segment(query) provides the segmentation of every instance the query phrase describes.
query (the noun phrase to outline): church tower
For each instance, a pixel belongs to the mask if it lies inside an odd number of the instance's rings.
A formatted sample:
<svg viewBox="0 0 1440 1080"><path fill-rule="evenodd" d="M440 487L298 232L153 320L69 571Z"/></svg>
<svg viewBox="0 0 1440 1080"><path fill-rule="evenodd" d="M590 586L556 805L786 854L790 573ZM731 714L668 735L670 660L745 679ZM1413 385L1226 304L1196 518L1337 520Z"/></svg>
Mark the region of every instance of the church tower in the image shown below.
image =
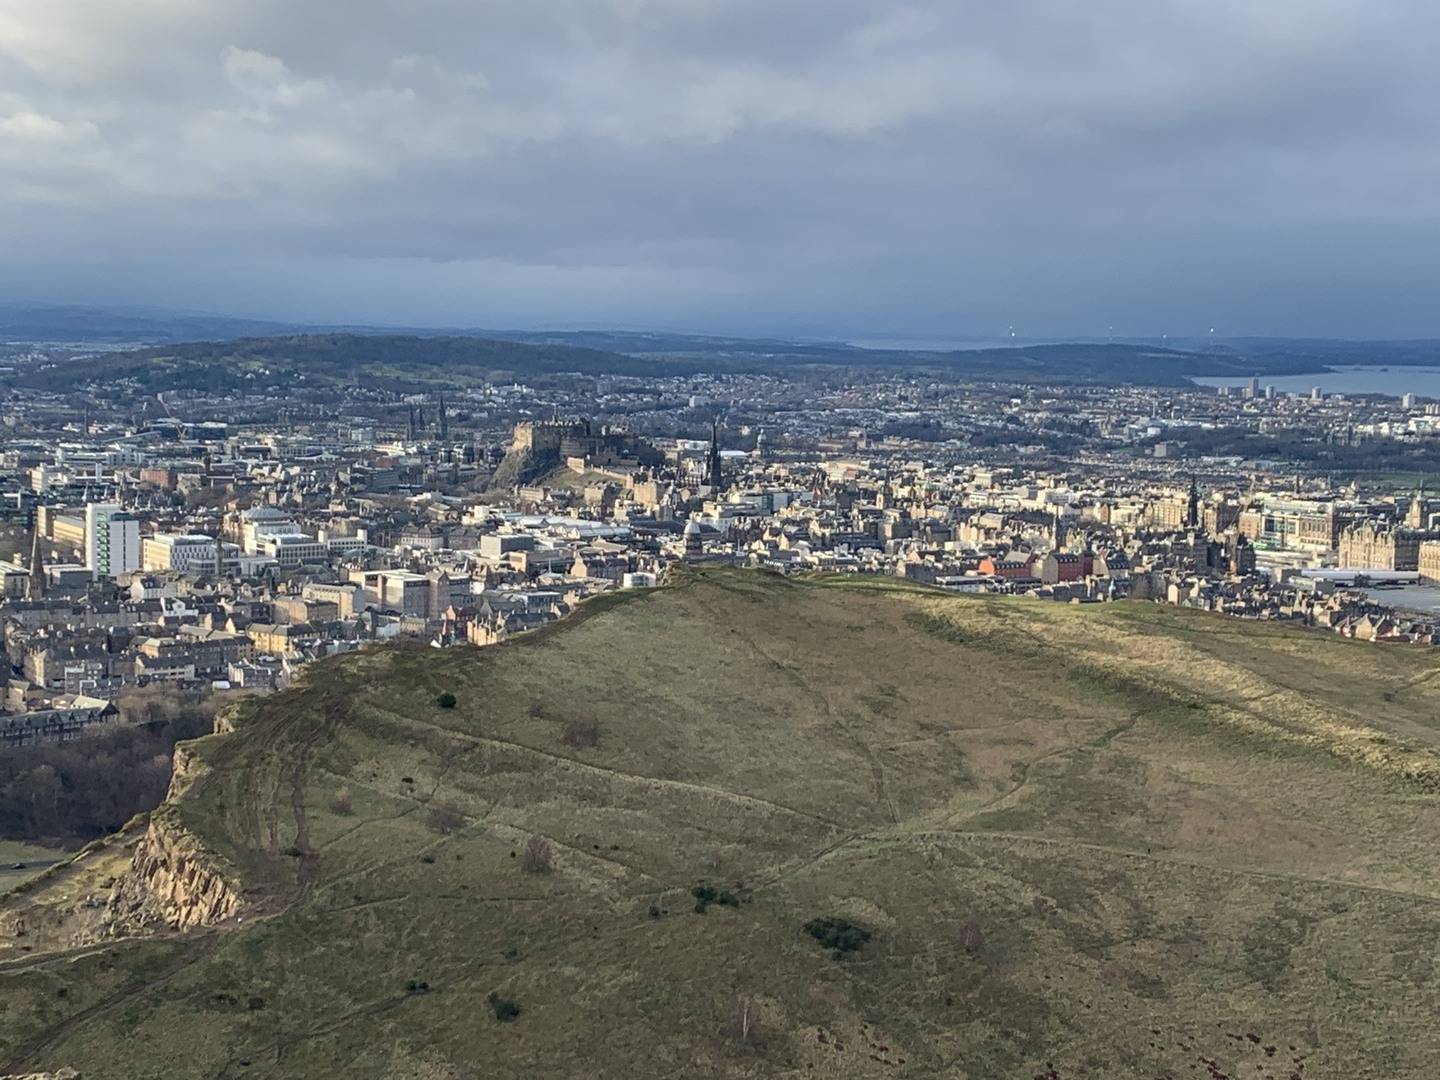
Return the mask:
<svg viewBox="0 0 1440 1080"><path fill-rule="evenodd" d="M1194 474L1192 473L1187 504L1186 523L1187 528L1194 529L1199 526L1199 495Z"/></svg>
<svg viewBox="0 0 1440 1080"><path fill-rule="evenodd" d="M723 476L721 458L718 440L718 417L712 420L712 439L709 451L708 461L707 478L712 495L718 495L723 489Z"/></svg>

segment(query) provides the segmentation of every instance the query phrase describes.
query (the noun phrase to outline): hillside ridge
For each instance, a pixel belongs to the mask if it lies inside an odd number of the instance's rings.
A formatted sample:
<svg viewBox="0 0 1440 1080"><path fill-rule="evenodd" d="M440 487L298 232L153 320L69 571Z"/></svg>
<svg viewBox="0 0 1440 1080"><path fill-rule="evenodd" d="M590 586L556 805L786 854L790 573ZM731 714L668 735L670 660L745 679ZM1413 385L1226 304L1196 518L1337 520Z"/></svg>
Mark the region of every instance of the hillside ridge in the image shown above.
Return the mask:
<svg viewBox="0 0 1440 1080"><path fill-rule="evenodd" d="M1140 604L1077 606L950 595L896 581L848 578L786 579L744 570L682 569L670 587L601 596L569 619L487 650L388 647L317 664L297 688L227 713L222 733L190 743L172 794L142 833L84 857L91 861L0 907L53 905L22 953L0 938L0 996L13 1003L0 1064L114 1076L371 1076L592 1075L897 1076L1181 1075L1215 1062L1215 1076L1415 1075L1439 1048L1429 1020L1440 999L1426 945L1440 929L1440 896L1428 840L1440 820L1432 779L1440 737L1425 653L1374 649L1331 636ZM108 934L79 918L102 896ZM176 1031L187 1032L185 1069L175 1065ZM66 940L67 917L90 932Z"/></svg>

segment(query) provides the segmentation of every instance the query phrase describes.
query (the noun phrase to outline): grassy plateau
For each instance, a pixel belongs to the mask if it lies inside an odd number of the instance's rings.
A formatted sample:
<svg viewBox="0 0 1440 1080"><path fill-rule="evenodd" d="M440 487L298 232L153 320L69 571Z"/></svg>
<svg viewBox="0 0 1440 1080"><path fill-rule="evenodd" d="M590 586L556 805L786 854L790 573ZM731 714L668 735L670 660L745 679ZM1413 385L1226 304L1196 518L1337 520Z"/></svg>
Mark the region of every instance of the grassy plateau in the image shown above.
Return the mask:
<svg viewBox="0 0 1440 1080"><path fill-rule="evenodd" d="M232 731L187 744L189 776L150 820L193 840L244 892L240 911L215 925L107 940L92 922L140 828L0 902L0 917L27 906L42 934L0 936L0 1071L72 1066L88 1078L891 1077L1308 1079L1433 1076L1440 1057L1440 875L1440 687L1434 655L1150 605L1068 606L948 595L879 579L790 580L742 571L690 570L664 589L602 597L562 623L489 650L390 647L316 665L297 689L234 707Z"/></svg>

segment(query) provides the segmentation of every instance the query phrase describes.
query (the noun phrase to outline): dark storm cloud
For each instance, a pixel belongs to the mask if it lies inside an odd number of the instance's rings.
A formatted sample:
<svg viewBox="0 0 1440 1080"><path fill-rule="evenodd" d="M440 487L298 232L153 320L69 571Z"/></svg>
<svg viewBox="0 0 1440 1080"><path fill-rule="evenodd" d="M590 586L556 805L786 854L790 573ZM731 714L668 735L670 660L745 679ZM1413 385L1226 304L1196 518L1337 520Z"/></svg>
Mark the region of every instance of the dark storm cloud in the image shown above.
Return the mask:
<svg viewBox="0 0 1440 1080"><path fill-rule="evenodd" d="M1234 333L1440 334L1423 292L1437 270L1437 110L1431 61L1440 30L1432 5L1371 0L1184 0L876 3L847 0L287 0L13 0L0 7L0 227L10 250L0 283L13 296L159 303L310 318L485 324L593 322L837 333L990 333L1012 322L1035 333L1187 333L1215 323Z"/></svg>

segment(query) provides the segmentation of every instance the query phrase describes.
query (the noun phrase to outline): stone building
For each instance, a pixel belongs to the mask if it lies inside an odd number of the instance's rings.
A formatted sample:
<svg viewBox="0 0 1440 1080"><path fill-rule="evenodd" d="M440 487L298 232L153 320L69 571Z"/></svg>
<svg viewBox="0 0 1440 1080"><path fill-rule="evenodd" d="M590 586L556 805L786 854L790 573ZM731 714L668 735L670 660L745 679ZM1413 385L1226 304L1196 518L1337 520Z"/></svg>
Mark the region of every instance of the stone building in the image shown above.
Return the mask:
<svg viewBox="0 0 1440 1080"><path fill-rule="evenodd" d="M1418 569L1421 544L1429 540L1440 539L1437 534L1379 521L1366 521L1351 525L1341 532L1339 539L1339 567L1347 569L1368 569L1398 571L1413 571Z"/></svg>

